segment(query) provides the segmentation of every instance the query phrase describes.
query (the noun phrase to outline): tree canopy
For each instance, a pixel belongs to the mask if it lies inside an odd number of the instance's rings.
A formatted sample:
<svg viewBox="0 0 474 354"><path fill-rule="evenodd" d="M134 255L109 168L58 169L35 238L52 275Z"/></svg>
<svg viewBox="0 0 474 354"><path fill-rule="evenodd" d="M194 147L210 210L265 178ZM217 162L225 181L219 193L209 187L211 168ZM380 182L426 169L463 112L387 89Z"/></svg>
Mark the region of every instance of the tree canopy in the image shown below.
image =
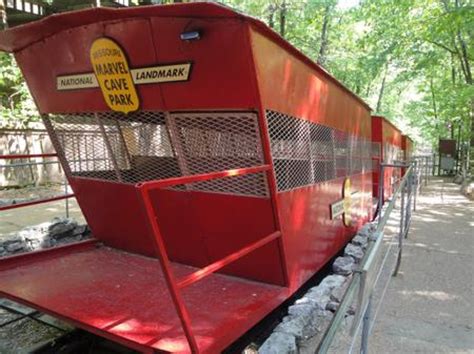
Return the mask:
<svg viewBox="0 0 474 354"><path fill-rule="evenodd" d="M474 51L472 44L474 32L474 7L469 0L399 0L395 1L377 0L222 0L221 3L261 19L297 48L324 67L350 89L369 103L375 113L386 116L417 141L432 144L439 138L459 138L464 142L472 138L471 132L474 118L474 92L472 74ZM3 107L1 114L4 124L24 124L36 118L31 100L19 72L10 55L0 54L1 71L0 78L0 103ZM53 5L58 6L71 0L55 0ZM160 3L154 0L147 3Z"/></svg>

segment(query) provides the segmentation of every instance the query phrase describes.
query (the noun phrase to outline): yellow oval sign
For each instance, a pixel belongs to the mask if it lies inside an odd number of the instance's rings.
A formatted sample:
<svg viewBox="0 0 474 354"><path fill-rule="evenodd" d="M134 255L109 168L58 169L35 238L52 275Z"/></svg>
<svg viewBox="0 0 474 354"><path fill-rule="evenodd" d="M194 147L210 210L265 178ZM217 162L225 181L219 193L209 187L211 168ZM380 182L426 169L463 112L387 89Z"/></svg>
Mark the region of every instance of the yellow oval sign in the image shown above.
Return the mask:
<svg viewBox="0 0 474 354"><path fill-rule="evenodd" d="M343 190L343 207L344 211L343 218L343 222L346 227L350 227L352 222L352 215L351 217L352 212L351 207L352 203L351 190L351 182L350 178L346 178L344 181Z"/></svg>
<svg viewBox="0 0 474 354"><path fill-rule="evenodd" d="M126 114L138 110L139 106L139 99L130 71L126 57L119 45L109 38L99 38L93 42L90 51L90 58L94 71L96 77L106 102L110 109L114 111L122 112Z"/></svg>

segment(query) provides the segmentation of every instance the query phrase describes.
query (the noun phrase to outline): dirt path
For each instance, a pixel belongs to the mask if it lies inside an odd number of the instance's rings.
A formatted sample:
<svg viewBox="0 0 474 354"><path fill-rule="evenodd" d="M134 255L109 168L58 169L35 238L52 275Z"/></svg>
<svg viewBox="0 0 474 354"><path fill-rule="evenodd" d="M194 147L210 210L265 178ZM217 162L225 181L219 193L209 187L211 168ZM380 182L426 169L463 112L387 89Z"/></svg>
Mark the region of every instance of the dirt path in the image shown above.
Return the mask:
<svg viewBox="0 0 474 354"><path fill-rule="evenodd" d="M474 203L461 195L458 186L438 178L432 180L419 198L417 211L414 215L408 239L404 245L404 254L399 276L392 279L375 323L369 346L371 353L474 353Z"/></svg>

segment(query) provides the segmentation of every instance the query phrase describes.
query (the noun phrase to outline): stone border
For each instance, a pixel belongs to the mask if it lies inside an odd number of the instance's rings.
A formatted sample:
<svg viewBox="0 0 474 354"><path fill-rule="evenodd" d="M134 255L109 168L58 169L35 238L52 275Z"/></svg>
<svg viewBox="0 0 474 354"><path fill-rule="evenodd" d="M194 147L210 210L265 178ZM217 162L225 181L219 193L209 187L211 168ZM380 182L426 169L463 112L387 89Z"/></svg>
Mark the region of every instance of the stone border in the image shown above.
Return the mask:
<svg viewBox="0 0 474 354"><path fill-rule="evenodd" d="M0 258L3 257L21 253L34 251L52 247L68 243L77 242L85 239L90 238L91 232L87 225L83 224L81 225L71 218L58 217L50 221L33 226L27 227L18 232L11 233L6 235L0 236Z"/></svg>
<svg viewBox="0 0 474 354"><path fill-rule="evenodd" d="M332 265L333 274L327 276L316 286L310 289L292 305L288 309L288 314L274 330L258 350L259 354L313 354L341 301L350 282L353 273L364 256L368 243L369 238L374 232L376 228L376 223L372 222L364 225L347 245L344 250L344 255L336 258ZM352 306L346 314L346 326L352 323L355 310Z"/></svg>

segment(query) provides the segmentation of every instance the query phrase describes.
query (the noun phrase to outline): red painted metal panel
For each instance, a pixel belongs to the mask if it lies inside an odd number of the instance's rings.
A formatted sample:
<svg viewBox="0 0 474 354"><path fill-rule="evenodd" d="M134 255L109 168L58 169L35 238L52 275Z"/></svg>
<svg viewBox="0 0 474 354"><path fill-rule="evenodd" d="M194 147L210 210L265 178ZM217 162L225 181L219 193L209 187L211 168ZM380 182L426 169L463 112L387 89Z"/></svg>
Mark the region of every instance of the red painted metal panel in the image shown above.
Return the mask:
<svg viewBox="0 0 474 354"><path fill-rule="evenodd" d="M335 180L278 194L282 224L282 230L287 256L288 269L292 291L296 290L335 255L350 239L358 228L370 218L371 200L371 173L364 174L351 176L353 190L360 192L360 202L355 204L353 208L353 217L356 221L355 226L350 228L344 227L341 216L331 221L330 216L330 204L342 198L342 188L344 177Z"/></svg>
<svg viewBox="0 0 474 354"><path fill-rule="evenodd" d="M0 273L0 294L22 302L66 320L82 328L142 351L153 348L167 352L190 352L164 283L158 260L126 253L103 247L92 250L71 253L62 257L46 257L37 262L19 265ZM288 289L217 274L213 274L183 290L183 299L189 310L193 328L200 351L214 353L220 351L284 300L288 295ZM199 269L172 263L172 269L175 276L184 277Z"/></svg>
<svg viewBox="0 0 474 354"><path fill-rule="evenodd" d="M70 182L82 211L95 237L101 241L112 247L148 256L155 256L152 241L150 237L144 212L141 202L133 185L124 184L81 178L70 178Z"/></svg>
<svg viewBox="0 0 474 354"><path fill-rule="evenodd" d="M370 109L353 96L322 73L302 60L293 53L282 49L277 42L271 40L267 33L253 30L251 34L252 47L254 52L257 75L262 103L265 108L269 109L338 129L345 132L365 137L370 139L371 135L370 116ZM279 89L274 89L277 84Z"/></svg>
<svg viewBox="0 0 474 354"><path fill-rule="evenodd" d="M165 189L151 192L151 196L158 207L157 213L164 238L171 260L202 267L222 258L244 246L274 232L275 228L272 218L270 201L265 198L238 196L210 193L177 191ZM144 213L134 186L130 185L79 178L71 178L71 184L76 193L76 197L91 228L95 237L113 247L150 256L155 256ZM256 251L254 255L247 257L225 268L226 272L276 284L281 284L282 274L274 269L280 269L278 251L274 245L269 245ZM257 267L260 259L266 259L266 267ZM186 217L182 216L186 210Z"/></svg>
<svg viewBox="0 0 474 354"><path fill-rule="evenodd" d="M204 267L274 232L275 228L273 221L270 201L266 198L236 196L213 193L173 191L171 190L151 191L157 206L157 214L170 258L175 261L200 267ZM275 284L282 284L282 276L278 249L271 243L225 268L223 272L248 278ZM186 218L183 218L182 210L186 210ZM183 197L186 201L186 206L183 205Z"/></svg>
<svg viewBox="0 0 474 354"><path fill-rule="evenodd" d="M91 24L55 34L46 40L35 43L15 54L20 66L28 73L25 77L41 113L66 113L104 111L108 110L99 88L61 91L56 90L56 76L93 72L89 57L89 50L93 41L102 36L110 36L127 52L130 68L138 68L172 63L193 62L190 80L185 82L174 82L157 85L137 85L142 110L215 109L226 109L238 107L257 107L256 94L248 58L241 54L246 45L245 40L246 26L244 22L233 19L223 20L179 18L175 19L152 18L150 19L136 19L115 23ZM198 28L203 34L201 40L194 42L181 41L180 33L190 28ZM55 53L54 57L42 53Z"/></svg>
<svg viewBox="0 0 474 354"><path fill-rule="evenodd" d="M254 78L251 74L251 68L248 58L244 53L248 47L245 41L247 23L234 19L195 19L184 17L168 21L158 18L149 19L153 30L158 63L167 63L191 61L193 65L190 80L184 83L172 83L161 86L165 110L196 109L213 109L254 108L258 106L255 88L252 84ZM182 41L178 38L182 32L197 30L203 35L199 41ZM145 86L140 87L142 91L149 88Z"/></svg>
<svg viewBox="0 0 474 354"><path fill-rule="evenodd" d="M5 257L2 258L0 264L0 270L4 270L44 260L50 259L56 257L60 257L69 254L86 250L89 250L98 246L97 239L91 239L64 245L58 246L53 248L24 253L19 254Z"/></svg>
<svg viewBox="0 0 474 354"><path fill-rule="evenodd" d="M178 282L178 287L182 288L190 285L214 273L228 265L264 246L270 242L273 241L281 236L281 232L277 231L268 236L253 243L229 255L224 258L213 263L191 274Z"/></svg>

